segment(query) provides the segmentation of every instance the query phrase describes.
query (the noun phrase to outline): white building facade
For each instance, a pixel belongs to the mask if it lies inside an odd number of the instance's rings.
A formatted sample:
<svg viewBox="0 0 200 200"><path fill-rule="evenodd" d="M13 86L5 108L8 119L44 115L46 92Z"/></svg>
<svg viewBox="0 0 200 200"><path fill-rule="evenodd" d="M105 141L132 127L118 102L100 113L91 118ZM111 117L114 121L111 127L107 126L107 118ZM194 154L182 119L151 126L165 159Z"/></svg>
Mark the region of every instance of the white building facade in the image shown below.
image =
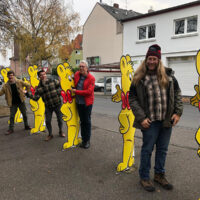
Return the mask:
<svg viewBox="0 0 200 200"><path fill-rule="evenodd" d="M142 60L144 60L145 56L149 46L155 44L161 45L162 60L165 66L171 67L175 72L175 77L177 78L182 91L182 96L191 96L195 95L194 86L196 84L198 84L198 78L199 76L196 69L196 55L200 47L200 1L196 1L191 3L190 3L166 9L145 14L124 20L122 21L124 29L123 31L124 35L123 40L123 54L129 54L132 58L134 65L134 70L138 67Z"/></svg>

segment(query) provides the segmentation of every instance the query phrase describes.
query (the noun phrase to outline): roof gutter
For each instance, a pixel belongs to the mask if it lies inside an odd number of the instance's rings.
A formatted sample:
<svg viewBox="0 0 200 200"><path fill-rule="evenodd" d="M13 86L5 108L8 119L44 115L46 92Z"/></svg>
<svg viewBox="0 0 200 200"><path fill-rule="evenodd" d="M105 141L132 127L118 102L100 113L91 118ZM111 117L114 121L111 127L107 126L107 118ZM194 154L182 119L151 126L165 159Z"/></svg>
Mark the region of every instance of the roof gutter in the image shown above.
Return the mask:
<svg viewBox="0 0 200 200"><path fill-rule="evenodd" d="M193 2L177 6L161 10L152 12L150 13L143 14L133 17L125 19L122 19L121 22L126 22L134 20L143 18L147 17L154 16L165 13L179 10L187 8L192 7L199 5L200 5L200 0Z"/></svg>

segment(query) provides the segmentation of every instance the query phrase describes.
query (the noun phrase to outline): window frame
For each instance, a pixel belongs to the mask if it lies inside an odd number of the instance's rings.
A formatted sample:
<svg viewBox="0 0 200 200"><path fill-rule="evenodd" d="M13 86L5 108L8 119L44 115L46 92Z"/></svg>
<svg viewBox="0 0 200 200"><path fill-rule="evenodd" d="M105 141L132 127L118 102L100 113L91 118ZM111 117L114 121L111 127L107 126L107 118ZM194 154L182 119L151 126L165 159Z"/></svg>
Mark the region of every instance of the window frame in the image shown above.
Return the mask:
<svg viewBox="0 0 200 200"><path fill-rule="evenodd" d="M173 32L174 36L182 36L187 35L194 34L198 33L198 15L193 15L195 16L183 17L185 18L174 19L174 28ZM188 20L193 18L196 18L197 23L196 24L196 31L188 32ZM176 33L176 22L180 21L183 20L184 22L184 32L182 33Z"/></svg>
<svg viewBox="0 0 200 200"><path fill-rule="evenodd" d="M79 66L80 62L80 59L76 59L76 66ZM79 62L79 63L78 64L78 62Z"/></svg>
<svg viewBox="0 0 200 200"><path fill-rule="evenodd" d="M137 30L138 34L138 41L142 41L151 40L153 39L153 41L156 37L156 23L153 23L151 24L139 26L137 27L138 31ZM153 37L149 37L149 29L151 26L155 26L155 36ZM146 29L145 38L141 39L140 38L140 28L145 28Z"/></svg>

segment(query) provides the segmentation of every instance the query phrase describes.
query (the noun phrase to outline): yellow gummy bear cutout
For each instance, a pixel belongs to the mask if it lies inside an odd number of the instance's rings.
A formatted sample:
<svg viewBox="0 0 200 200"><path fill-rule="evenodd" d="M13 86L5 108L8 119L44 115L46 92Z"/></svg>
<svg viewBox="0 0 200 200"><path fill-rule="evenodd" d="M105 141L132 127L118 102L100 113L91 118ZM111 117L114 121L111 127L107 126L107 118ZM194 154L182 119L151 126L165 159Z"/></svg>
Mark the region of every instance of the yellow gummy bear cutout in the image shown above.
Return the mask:
<svg viewBox="0 0 200 200"><path fill-rule="evenodd" d="M118 117L120 125L120 126L119 130L123 137L123 161L118 165L117 170L118 171L123 171L127 169L133 165L134 163L133 149L134 147L134 139L135 129L133 126L134 120L135 118L129 105L128 98L129 94L129 90L133 77L133 73L134 71L132 65L131 59L129 55L125 56L122 56L120 61L121 79L121 90L119 85L116 86L117 91L112 97L112 101L114 102L118 102L122 101L122 109Z"/></svg>
<svg viewBox="0 0 200 200"><path fill-rule="evenodd" d="M14 123L19 123L23 122L23 120L21 112L18 107L16 114L15 113ZM5 68L1 70L1 75L3 76L4 82L5 83L8 81L7 72L10 71L10 68ZM8 120L8 124L10 124L10 120Z"/></svg>
<svg viewBox="0 0 200 200"><path fill-rule="evenodd" d="M67 132L68 140L67 142L63 144L63 149L65 149L78 145L81 141L80 137L79 139L78 137L80 125L79 122L79 118L75 100L75 96L71 92L71 88L75 86L74 83L74 75L71 69L70 68L68 63L63 63L65 64L59 64L57 67L57 72L59 76L62 90L61 95L62 93L63 100L63 104L61 108L61 111L63 115L63 119L66 123L67 127Z"/></svg>
<svg viewBox="0 0 200 200"><path fill-rule="evenodd" d="M198 85L195 85L194 88L196 92L196 95L190 99L190 101L191 105L195 106L199 108L199 112L200 110L200 50L199 50L196 57L196 66L197 72L199 76L198 81ZM199 128L196 133L195 138L198 144L200 145L200 128ZM200 146L197 151L197 153L200 157Z"/></svg>
<svg viewBox="0 0 200 200"><path fill-rule="evenodd" d="M31 129L31 134L39 132L45 131L45 106L43 101L41 97L40 97L38 101L33 101L35 100L30 99L31 110L33 111L34 115L34 128ZM37 76L38 68L35 64L34 66L29 66L28 71L30 77L31 91L33 95L35 91L35 90L39 83L38 77Z"/></svg>

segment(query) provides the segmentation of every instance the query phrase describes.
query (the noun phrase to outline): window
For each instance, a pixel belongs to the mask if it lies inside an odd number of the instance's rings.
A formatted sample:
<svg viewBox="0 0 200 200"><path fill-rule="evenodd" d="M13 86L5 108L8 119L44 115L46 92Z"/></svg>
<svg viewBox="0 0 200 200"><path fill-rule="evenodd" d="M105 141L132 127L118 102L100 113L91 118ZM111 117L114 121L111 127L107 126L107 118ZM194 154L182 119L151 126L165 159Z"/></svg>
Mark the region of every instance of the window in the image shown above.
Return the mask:
<svg viewBox="0 0 200 200"><path fill-rule="evenodd" d="M100 57L98 56L94 57L87 57L87 61L89 66L92 65L99 65L100 63Z"/></svg>
<svg viewBox="0 0 200 200"><path fill-rule="evenodd" d="M155 31L156 27L155 24L150 25L144 26L138 28L139 36L139 40L141 40L155 38Z"/></svg>
<svg viewBox="0 0 200 200"><path fill-rule="evenodd" d="M76 60L76 65L79 65L80 64L80 60Z"/></svg>
<svg viewBox="0 0 200 200"><path fill-rule="evenodd" d="M77 50L74 52L79 55L81 53L79 52L81 51Z"/></svg>
<svg viewBox="0 0 200 200"><path fill-rule="evenodd" d="M175 20L175 35L184 34L197 32L197 16L192 16L194 17L190 17L182 19Z"/></svg>

